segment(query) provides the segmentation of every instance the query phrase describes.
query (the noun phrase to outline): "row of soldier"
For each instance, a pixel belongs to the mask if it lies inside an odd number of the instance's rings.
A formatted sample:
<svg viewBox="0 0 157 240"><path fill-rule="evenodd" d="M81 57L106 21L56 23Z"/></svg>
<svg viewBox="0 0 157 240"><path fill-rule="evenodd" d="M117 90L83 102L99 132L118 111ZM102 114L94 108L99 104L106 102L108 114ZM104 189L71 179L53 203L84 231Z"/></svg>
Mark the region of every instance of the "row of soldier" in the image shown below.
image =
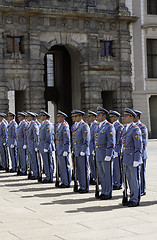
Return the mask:
<svg viewBox="0 0 157 240"><path fill-rule="evenodd" d="M146 148L148 139L148 135L146 126L140 122L141 111L126 108L124 114L125 129L119 121L120 114L116 111L110 110L109 112L101 107L97 107L97 113L89 110L88 115L89 125L83 121L84 112L79 110L72 110L72 116L73 124L71 128L72 137L71 139L69 125L65 120L67 116L65 113L58 110L57 119L57 123L55 129L50 121L50 114L41 109L40 115L41 125L37 119L38 114L31 112L19 112L18 117L19 125L14 120L15 115L12 111L8 113L9 124L6 122L4 113L0 113L0 141L1 169L13 172L17 172L18 175L27 175L27 169L29 168L28 178L33 180L38 179L41 183L48 183L53 182L54 168L54 163L53 152L55 149L56 159L56 187L63 188L69 188L71 183L71 169L69 159L69 155L71 151L73 166L74 191L80 193L89 193L89 184L96 184L96 191L95 196L101 200L112 199L112 190L118 190L122 188L122 184L124 185L123 198L123 205L134 207L139 205L141 195L145 195L146 191L145 170L146 166L147 152ZM7 158L8 148L10 156L12 168L9 170L8 156ZM41 173L42 171L41 162L43 162L43 170L45 174L45 178L41 181ZM127 182L130 190L130 199L128 202L127 191ZM106 120L107 114L110 117L111 123ZM101 194L99 194L99 185L101 185ZM61 184L59 186L59 176L61 180ZM90 180L89 177L89 164L90 166ZM78 190L77 180L80 187ZM123 154L123 161L121 157Z"/></svg>

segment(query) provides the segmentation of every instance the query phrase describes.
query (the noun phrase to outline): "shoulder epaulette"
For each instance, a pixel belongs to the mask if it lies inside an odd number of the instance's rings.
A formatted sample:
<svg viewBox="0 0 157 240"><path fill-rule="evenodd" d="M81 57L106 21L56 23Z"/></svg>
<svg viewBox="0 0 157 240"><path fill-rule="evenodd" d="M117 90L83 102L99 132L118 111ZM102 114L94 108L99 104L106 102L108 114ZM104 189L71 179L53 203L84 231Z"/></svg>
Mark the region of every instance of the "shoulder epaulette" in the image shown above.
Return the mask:
<svg viewBox="0 0 157 240"><path fill-rule="evenodd" d="M134 123L133 127L137 128L137 125L135 124Z"/></svg>
<svg viewBox="0 0 157 240"><path fill-rule="evenodd" d="M49 123L46 119L46 123L49 124Z"/></svg>

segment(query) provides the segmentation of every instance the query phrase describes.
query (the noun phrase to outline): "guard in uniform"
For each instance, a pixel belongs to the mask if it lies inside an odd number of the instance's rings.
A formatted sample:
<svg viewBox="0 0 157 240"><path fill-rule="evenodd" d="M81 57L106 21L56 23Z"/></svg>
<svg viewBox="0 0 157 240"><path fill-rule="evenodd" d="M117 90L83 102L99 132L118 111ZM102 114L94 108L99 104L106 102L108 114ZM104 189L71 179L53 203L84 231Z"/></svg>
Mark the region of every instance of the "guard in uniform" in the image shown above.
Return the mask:
<svg viewBox="0 0 157 240"><path fill-rule="evenodd" d="M147 151L148 135L148 131L146 126L142 123L141 123L140 119L142 112L138 110L134 110L135 114L136 112L137 117L133 119L135 120L134 121L139 128L140 128L142 135L142 142L143 146L142 151L142 157L141 172L140 171L141 175L141 196L146 195L146 160L148 156L147 155Z"/></svg>
<svg viewBox="0 0 157 240"><path fill-rule="evenodd" d="M27 144L28 156L30 163L31 170L33 174L32 175L29 179L34 180L34 179L38 179L39 173L39 166L37 153L38 149L38 142L39 132L39 128L35 121L34 122L35 113L31 112L27 112L28 116L28 123L26 132L27 138Z"/></svg>
<svg viewBox="0 0 157 240"><path fill-rule="evenodd" d="M5 121L4 120L4 113L0 113L0 147L1 161L1 165L0 170L6 170L7 166L6 161L6 151L7 137L8 139L7 132L7 125Z"/></svg>
<svg viewBox="0 0 157 240"><path fill-rule="evenodd" d="M130 190L130 199L127 204L126 202L124 205L128 205L128 207L135 207L139 205L140 199L140 187L141 189L140 182L140 166L142 163L142 137L141 132L139 128L133 121L136 116L136 114L132 109L128 108L126 108L124 114L124 122L127 124L123 131L122 135L123 147L123 162L125 170L126 178L127 178Z"/></svg>
<svg viewBox="0 0 157 240"><path fill-rule="evenodd" d="M76 163L77 175L80 187L78 191L80 193L88 193L89 191L89 173L88 164L90 152L89 150L90 138L90 130L88 124L83 121L83 115L86 114L82 111L78 110L73 110L73 115L75 118L76 126L75 124L74 137L74 150L76 161Z"/></svg>
<svg viewBox="0 0 157 240"><path fill-rule="evenodd" d="M65 119L67 116L67 115L59 110L58 109L57 120L57 124L55 128L56 149L56 152L58 160L59 166L59 171L61 179L61 184L58 186L61 188L68 188L70 187L71 179L71 169L69 161L70 143L70 132L69 125L65 120Z"/></svg>
<svg viewBox="0 0 157 240"><path fill-rule="evenodd" d="M35 114L34 120L35 122L38 126L40 128L41 125L37 118L39 115L37 113L33 113Z"/></svg>
<svg viewBox="0 0 157 240"><path fill-rule="evenodd" d="M120 113L119 113L116 111L110 110L109 112L109 116L112 124L115 130L116 141L115 142L115 146L113 160L113 190L118 190L122 188L122 170L120 157L122 152L122 131L124 127L123 126L119 121Z"/></svg>
<svg viewBox="0 0 157 240"><path fill-rule="evenodd" d="M54 169L53 168L52 155L52 151L54 151L52 142L52 138L54 138L54 129L53 125L52 125L49 120L50 118L50 114L43 110L41 110L40 114L40 118L42 122L41 126L39 130L39 150L42 156L44 168L44 171L46 176L42 183L52 183L53 181L53 173Z"/></svg>
<svg viewBox="0 0 157 240"><path fill-rule="evenodd" d="M25 120L25 113L21 112L18 112L18 117L19 125L17 127L16 137L17 141L17 147L19 156L20 174L18 175L27 175L27 171L28 163L27 155L26 151L27 147L27 139L26 135L27 123Z"/></svg>
<svg viewBox="0 0 157 240"><path fill-rule="evenodd" d="M8 117L9 123L7 127L8 131L8 140L7 145L9 148L10 155L11 159L12 167L10 170L10 172L17 172L18 168L17 153L17 143L16 136L17 128L17 124L15 120L14 119L16 115L12 112L8 112Z"/></svg>
<svg viewBox="0 0 157 240"><path fill-rule="evenodd" d="M96 127L98 124L96 120L97 115L98 114L92 111L88 110L88 121L90 125L90 146L89 144L90 152L89 160L90 168L90 183L91 185L95 185L96 176L95 165L94 157L95 155L95 133Z"/></svg>
<svg viewBox="0 0 157 240"><path fill-rule="evenodd" d="M112 197L112 177L113 173L112 168L113 170L113 165L112 160L115 142L115 138L114 129L111 123L109 123L106 119L108 112L107 110L101 107L97 107L97 120L99 124L97 125L96 130L95 138L96 158L97 166L98 170L98 174L100 181L102 189L101 190L101 195L99 196L100 200L104 200L111 199Z"/></svg>

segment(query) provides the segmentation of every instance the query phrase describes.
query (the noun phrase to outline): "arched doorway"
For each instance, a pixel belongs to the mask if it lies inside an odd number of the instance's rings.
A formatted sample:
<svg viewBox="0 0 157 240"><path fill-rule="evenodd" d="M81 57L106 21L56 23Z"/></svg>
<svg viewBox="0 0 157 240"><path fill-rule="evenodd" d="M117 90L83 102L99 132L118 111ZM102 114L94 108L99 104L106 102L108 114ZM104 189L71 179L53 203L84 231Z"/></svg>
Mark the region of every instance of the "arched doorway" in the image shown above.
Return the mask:
<svg viewBox="0 0 157 240"><path fill-rule="evenodd" d="M81 106L80 80L81 79L80 68L80 57L79 53L69 46L55 45L46 53L45 58L45 97L47 110L49 110L49 105L50 107L52 103L51 113L56 115L57 108L58 109L67 113L68 117L67 121L71 124L71 110L74 108L80 108Z"/></svg>

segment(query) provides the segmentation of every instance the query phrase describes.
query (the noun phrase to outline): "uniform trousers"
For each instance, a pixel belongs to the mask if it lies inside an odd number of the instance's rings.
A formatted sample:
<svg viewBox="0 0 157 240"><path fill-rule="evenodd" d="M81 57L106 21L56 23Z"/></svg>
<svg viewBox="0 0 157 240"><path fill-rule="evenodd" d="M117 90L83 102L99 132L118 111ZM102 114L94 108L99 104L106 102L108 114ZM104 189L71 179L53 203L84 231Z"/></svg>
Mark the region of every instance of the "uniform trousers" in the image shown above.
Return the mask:
<svg viewBox="0 0 157 240"><path fill-rule="evenodd" d="M113 162L111 161L107 161L103 160L105 161L97 161L98 174L100 181L102 189L101 190L101 194L104 195L108 196L112 196L112 182Z"/></svg>
<svg viewBox="0 0 157 240"><path fill-rule="evenodd" d="M146 191L146 159L142 159L143 163L141 165L141 170L140 174L141 178L141 193L145 193Z"/></svg>
<svg viewBox="0 0 157 240"><path fill-rule="evenodd" d="M89 156L79 156L77 157L76 158L76 162L77 176L79 183L81 191L82 190L90 191L89 190Z"/></svg>
<svg viewBox="0 0 157 240"><path fill-rule="evenodd" d="M136 203L139 203L141 194L141 189L140 191L141 186L139 185L141 185L140 180L140 166L136 167L130 166L125 166L125 170L126 178L127 178L130 190L130 200L128 200Z"/></svg>
<svg viewBox="0 0 157 240"><path fill-rule="evenodd" d="M61 176L61 181L64 185L69 186L71 182L71 169L69 161L69 155L65 157L66 156L60 155L56 156L58 157L59 168L60 178Z"/></svg>
<svg viewBox="0 0 157 240"><path fill-rule="evenodd" d="M49 152L41 152L42 157L43 161L44 172L45 172L46 177L45 179L49 181L49 180L52 181L53 181L53 168L52 155L52 151L47 151Z"/></svg>
<svg viewBox="0 0 157 240"><path fill-rule="evenodd" d="M4 169L6 168L6 161L5 150L3 145L1 145L0 148L1 160L1 164Z"/></svg>
<svg viewBox="0 0 157 240"><path fill-rule="evenodd" d="M14 148L9 147L10 157L11 157L12 169L13 171L17 171L18 169L17 153L17 147L14 146Z"/></svg>
<svg viewBox="0 0 157 240"><path fill-rule="evenodd" d="M28 161L26 151L26 149L20 148L18 148L19 156L19 160L20 168L22 173L26 173L27 171Z"/></svg>
<svg viewBox="0 0 157 240"><path fill-rule="evenodd" d="M90 169L91 177L94 179L96 179L95 164L94 157L94 154L90 154L89 159Z"/></svg>
<svg viewBox="0 0 157 240"><path fill-rule="evenodd" d="M33 175L36 179L38 177L39 173L39 165L37 155L38 154L34 151L36 150L29 150L28 148L28 159L29 157L31 171L33 172Z"/></svg>
<svg viewBox="0 0 157 240"><path fill-rule="evenodd" d="M113 185L117 187L120 187L122 184L122 175L121 171L122 172L120 160L120 156L113 158Z"/></svg>

